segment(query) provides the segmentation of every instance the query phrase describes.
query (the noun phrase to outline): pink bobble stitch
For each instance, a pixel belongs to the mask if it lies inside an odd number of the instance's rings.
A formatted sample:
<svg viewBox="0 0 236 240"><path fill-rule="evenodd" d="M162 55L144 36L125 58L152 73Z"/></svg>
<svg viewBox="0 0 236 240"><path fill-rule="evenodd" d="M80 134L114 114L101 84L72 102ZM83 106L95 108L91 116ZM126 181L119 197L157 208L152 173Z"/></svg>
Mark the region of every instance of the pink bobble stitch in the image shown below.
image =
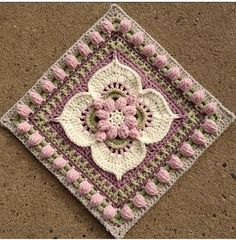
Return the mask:
<svg viewBox="0 0 236 240"><path fill-rule="evenodd" d="M138 139L140 135L138 130L136 129L138 128L134 128L130 129L129 133L129 137L132 139Z"/></svg>
<svg viewBox="0 0 236 240"><path fill-rule="evenodd" d="M156 174L158 181L160 181L162 183L166 183L170 182L170 176L168 172L169 171L167 171L162 167L160 167L160 168L157 174Z"/></svg>
<svg viewBox="0 0 236 240"><path fill-rule="evenodd" d="M129 32L132 26L132 22L130 20L126 19L122 19L119 26L119 30L122 34L123 33Z"/></svg>
<svg viewBox="0 0 236 240"><path fill-rule="evenodd" d="M117 110L121 110L126 106L127 102L127 101L125 97L121 97L117 99L115 103L115 106Z"/></svg>
<svg viewBox="0 0 236 240"><path fill-rule="evenodd" d="M132 106L125 106L122 110L125 115L135 115L136 113L136 107Z"/></svg>
<svg viewBox="0 0 236 240"><path fill-rule="evenodd" d="M60 169L64 167L66 166L64 165L66 165L68 161L66 160L61 156L60 156L56 158L53 163L53 167L56 169Z"/></svg>
<svg viewBox="0 0 236 240"><path fill-rule="evenodd" d="M105 120L100 120L97 125L98 129L101 131L107 131L111 129L111 125L109 121Z"/></svg>
<svg viewBox="0 0 236 240"><path fill-rule="evenodd" d="M194 92L191 97L191 101L197 105L201 103L205 98L205 92L203 90L199 90L199 91Z"/></svg>
<svg viewBox="0 0 236 240"><path fill-rule="evenodd" d="M78 49L81 55L85 57L86 57L92 53L93 52L89 47L87 44L81 43L79 44L78 45Z"/></svg>
<svg viewBox="0 0 236 240"><path fill-rule="evenodd" d="M94 106L96 110L98 110L102 109L104 105L104 101L100 99L96 99L95 101L94 99L93 106Z"/></svg>
<svg viewBox="0 0 236 240"><path fill-rule="evenodd" d="M104 199L104 198L101 194L97 192L98 193L96 193L91 196L90 203L92 207L98 207L101 203L102 205L102 203Z"/></svg>
<svg viewBox="0 0 236 240"><path fill-rule="evenodd" d="M206 144L206 140L204 136L201 131L197 130L194 130L194 132L191 137L192 140L195 144L200 145L204 145Z"/></svg>
<svg viewBox="0 0 236 240"><path fill-rule="evenodd" d="M60 81L63 81L67 76L65 72L62 68L56 67L53 69L53 74L56 79Z"/></svg>
<svg viewBox="0 0 236 240"><path fill-rule="evenodd" d="M160 69L164 67L167 63L167 59L165 55L159 55L155 61L153 65Z"/></svg>
<svg viewBox="0 0 236 240"><path fill-rule="evenodd" d="M93 186L94 185L90 184L87 180L84 180L84 181L80 183L79 188L78 190L79 194L83 195L87 194L92 190Z"/></svg>
<svg viewBox="0 0 236 240"><path fill-rule="evenodd" d="M194 154L195 153L194 150L191 145L185 142L186 143L183 143L180 149L180 151L184 156L188 157L192 157Z"/></svg>
<svg viewBox="0 0 236 240"><path fill-rule="evenodd" d="M42 148L41 151L41 157L44 158L48 158L52 156L55 152L55 149L49 144L48 144Z"/></svg>
<svg viewBox="0 0 236 240"><path fill-rule="evenodd" d="M48 80L41 80L40 85L43 91L47 92L48 93L52 93L55 88L56 88L52 82Z"/></svg>
<svg viewBox="0 0 236 240"><path fill-rule="evenodd" d="M22 122L17 125L17 131L19 134L23 134L29 132L32 127L32 125L25 121L26 122Z"/></svg>
<svg viewBox="0 0 236 240"><path fill-rule="evenodd" d="M168 162L166 163L173 169L181 169L183 168L183 164L179 157L175 155L172 155Z"/></svg>
<svg viewBox="0 0 236 240"><path fill-rule="evenodd" d="M144 34L141 32L137 32L134 34L133 35L130 39L130 43L131 43L135 46L137 46L142 44L144 40Z"/></svg>
<svg viewBox="0 0 236 240"><path fill-rule="evenodd" d="M107 138L110 139L115 139L117 136L117 130L119 130L115 127L114 127L110 128L110 129L107 133Z"/></svg>
<svg viewBox="0 0 236 240"><path fill-rule="evenodd" d="M96 110L96 116L100 119L104 119L102 120L108 119L110 114L108 114L110 113L104 110L98 110L97 112Z"/></svg>
<svg viewBox="0 0 236 240"><path fill-rule="evenodd" d="M114 29L113 24L108 20L106 19L102 21L101 24L101 28L103 32L110 34L114 31Z"/></svg>
<svg viewBox="0 0 236 240"><path fill-rule="evenodd" d="M133 197L132 202L134 206L138 208L142 208L146 206L146 202L145 199L141 194L137 193L135 193L137 194Z"/></svg>
<svg viewBox="0 0 236 240"><path fill-rule="evenodd" d="M133 129L132 128L136 127L137 123L137 119L133 116L126 116L125 119L124 124L125 122L125 126L126 124L129 128Z"/></svg>
<svg viewBox="0 0 236 240"><path fill-rule="evenodd" d="M97 132L95 136L96 140L99 142L104 142L106 140L106 136L107 137L105 132Z"/></svg>
<svg viewBox="0 0 236 240"><path fill-rule="evenodd" d="M72 69L76 69L76 68L79 64L79 63L77 59L74 55L68 55L65 57L65 61L66 65Z"/></svg>
<svg viewBox="0 0 236 240"><path fill-rule="evenodd" d="M146 193L151 196L157 195L158 193L157 187L155 183L151 181L148 181L144 188Z"/></svg>
<svg viewBox="0 0 236 240"><path fill-rule="evenodd" d="M193 83L191 79L192 78L186 78L182 80L181 80L178 85L178 88L182 90L184 92L185 92L189 91L192 87Z"/></svg>
<svg viewBox="0 0 236 240"><path fill-rule="evenodd" d="M167 77L171 80L175 80L179 78L180 76L180 69L177 67L174 67L170 68L166 74Z"/></svg>
<svg viewBox="0 0 236 240"><path fill-rule="evenodd" d="M212 103L208 103L204 108L203 111L206 115L210 116L214 114L215 112L216 114L217 108L217 103L215 102L210 102Z"/></svg>
<svg viewBox="0 0 236 240"><path fill-rule="evenodd" d="M37 105L41 105L44 101L44 100L41 95L33 91L30 91L29 94L30 99L32 102L33 103Z"/></svg>
<svg viewBox="0 0 236 240"><path fill-rule="evenodd" d="M144 55L148 58L149 58L155 54L156 48L155 50L155 45L151 44L146 45L143 49L142 52L143 56Z"/></svg>
<svg viewBox="0 0 236 240"><path fill-rule="evenodd" d="M103 42L104 42L104 40L99 33L100 32L95 31L93 33L92 31L89 35L89 37L92 43L96 45L98 45Z"/></svg>
<svg viewBox="0 0 236 240"><path fill-rule="evenodd" d="M104 103L104 110L110 112L110 111L114 111L115 109L115 101L111 98L107 99Z"/></svg>
<svg viewBox="0 0 236 240"><path fill-rule="evenodd" d="M74 167L72 167L66 174L66 178L69 183L73 183L74 182L79 178L80 174L79 172L74 169Z"/></svg>
<svg viewBox="0 0 236 240"><path fill-rule="evenodd" d="M210 119L206 119L203 124L203 127L206 132L212 134L216 132L217 131L217 127L216 123L212 120Z"/></svg>
<svg viewBox="0 0 236 240"><path fill-rule="evenodd" d="M36 132L35 132L30 136L28 140L28 144L31 146L35 146L39 144L40 144L43 139L43 138L37 130Z"/></svg>
<svg viewBox="0 0 236 240"><path fill-rule="evenodd" d="M132 106L130 105L135 106L137 102L137 97L133 95L130 95L126 97L127 105Z"/></svg>
<svg viewBox="0 0 236 240"><path fill-rule="evenodd" d="M126 220L130 220L134 217L133 212L129 206L127 205L125 205L120 211L121 217Z"/></svg>
<svg viewBox="0 0 236 240"><path fill-rule="evenodd" d="M125 125L123 125L119 128L118 129L117 133L120 138L125 139L129 136L129 128Z"/></svg>
<svg viewBox="0 0 236 240"><path fill-rule="evenodd" d="M19 115L24 118L28 118L28 117L32 111L29 107L30 106L28 106L24 104L18 104L16 110Z"/></svg>
<svg viewBox="0 0 236 240"><path fill-rule="evenodd" d="M110 220L115 217L116 213L117 213L117 209L116 209L110 205L106 206L103 210L103 217L108 220Z"/></svg>

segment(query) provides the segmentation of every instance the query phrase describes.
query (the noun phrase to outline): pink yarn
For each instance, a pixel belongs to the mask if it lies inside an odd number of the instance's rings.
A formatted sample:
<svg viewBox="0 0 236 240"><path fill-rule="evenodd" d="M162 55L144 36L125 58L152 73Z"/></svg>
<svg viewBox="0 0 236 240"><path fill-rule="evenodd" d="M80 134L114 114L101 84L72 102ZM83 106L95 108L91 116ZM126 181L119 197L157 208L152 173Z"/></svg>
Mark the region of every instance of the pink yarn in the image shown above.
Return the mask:
<svg viewBox="0 0 236 240"><path fill-rule="evenodd" d="M24 104L18 104L16 108L17 113L22 117L24 118L28 118L28 117L32 111L29 107L30 106L28 106Z"/></svg>
<svg viewBox="0 0 236 240"><path fill-rule="evenodd" d="M209 103L204 107L203 111L206 115L210 116L217 112L217 103L215 102L211 102Z"/></svg>
<svg viewBox="0 0 236 240"><path fill-rule="evenodd" d="M111 98L110 98L106 100L103 105L104 109L105 110L110 112L115 110L115 101Z"/></svg>
<svg viewBox="0 0 236 240"><path fill-rule="evenodd" d="M79 194L83 195L87 194L92 190L93 186L94 185L90 184L87 180L84 180L84 181L80 183L79 188L78 190Z"/></svg>
<svg viewBox="0 0 236 240"><path fill-rule="evenodd" d="M104 199L104 197L98 192L94 194L91 196L90 203L90 205L93 207L97 207L102 204L102 203Z"/></svg>
<svg viewBox="0 0 236 240"><path fill-rule="evenodd" d="M101 28L103 32L110 34L114 31L114 28L112 22L110 22L110 21L106 19L102 21L101 24Z"/></svg>
<svg viewBox="0 0 236 240"><path fill-rule="evenodd" d="M110 139L115 139L117 136L118 128L113 126L113 127L108 130L107 134L107 138Z"/></svg>
<svg viewBox="0 0 236 240"><path fill-rule="evenodd" d="M99 142L104 142L105 141L107 137L105 132L100 132L102 131L98 132L97 132L95 136L95 139Z"/></svg>
<svg viewBox="0 0 236 240"><path fill-rule="evenodd" d="M120 128L119 127L117 131L118 137L119 137L123 139L126 139L129 135L129 129L126 125L122 125Z"/></svg>
<svg viewBox="0 0 236 240"><path fill-rule="evenodd" d="M125 117L125 123L129 128L133 128L137 126L137 121L135 117L133 116L128 115L128 116Z"/></svg>
<svg viewBox="0 0 236 240"><path fill-rule="evenodd" d="M206 144L206 140L204 136L201 131L197 130L194 130L194 132L191 137L192 140L195 144L200 145L204 145Z"/></svg>
<svg viewBox="0 0 236 240"><path fill-rule="evenodd" d="M178 88L182 90L184 93L188 91L192 88L193 82L191 78L186 78L182 80L181 80L178 85Z"/></svg>
<svg viewBox="0 0 236 240"><path fill-rule="evenodd" d="M135 46L141 45L144 41L144 36L143 32L138 32L134 33L130 39L130 43L131 43Z"/></svg>
<svg viewBox="0 0 236 240"><path fill-rule="evenodd" d="M115 106L117 110L121 110L126 106L127 102L127 101L125 97L121 97L117 99L115 103Z"/></svg>
<svg viewBox="0 0 236 240"><path fill-rule="evenodd" d="M194 154L195 153L193 148L192 147L189 143L184 142L181 147L180 150L180 151L184 156L188 157L192 157Z"/></svg>
<svg viewBox="0 0 236 240"><path fill-rule="evenodd" d="M121 217L126 220L131 220L134 216L133 212L129 206L127 205L125 205L120 211Z"/></svg>
<svg viewBox="0 0 236 240"><path fill-rule="evenodd" d="M94 99L93 106L94 106L96 110L100 110L103 109L104 105L104 100L100 99L96 99L95 101Z"/></svg>
<svg viewBox="0 0 236 240"><path fill-rule="evenodd" d="M96 45L98 45L103 42L104 42L104 40L99 33L100 32L95 31L93 33L92 31L89 35L89 37L92 43Z"/></svg>
<svg viewBox="0 0 236 240"><path fill-rule="evenodd" d="M74 167L72 167L66 174L66 178L69 183L73 183L74 182L79 178L80 174L79 172L74 169Z"/></svg>
<svg viewBox="0 0 236 240"><path fill-rule="evenodd" d="M155 45L151 44L146 45L143 49L142 52L143 56L144 55L148 58L149 58L154 55L156 50Z"/></svg>
<svg viewBox="0 0 236 240"><path fill-rule="evenodd" d="M56 88L52 82L48 80L41 80L40 85L43 91L48 93L52 93L55 88Z"/></svg>
<svg viewBox="0 0 236 240"><path fill-rule="evenodd" d="M170 182L170 176L168 172L169 171L167 171L162 167L160 167L160 168L157 174L156 174L158 181L162 183L166 183Z"/></svg>
<svg viewBox="0 0 236 240"><path fill-rule="evenodd" d="M116 213L117 213L117 209L116 209L110 205L106 206L103 210L103 216L106 220L110 220L115 217Z"/></svg>
<svg viewBox="0 0 236 240"><path fill-rule="evenodd" d="M183 168L183 164L179 157L175 155L170 156L172 157L167 161L167 164L173 169L181 169Z"/></svg>
<svg viewBox="0 0 236 240"><path fill-rule="evenodd" d="M87 44L81 43L79 45L78 43L78 48L79 52L82 56L86 57L92 53L93 52L89 47Z"/></svg>
<svg viewBox="0 0 236 240"><path fill-rule="evenodd" d="M111 125L109 121L107 120L100 120L97 125L98 129L101 131L109 131L111 129Z"/></svg>
<svg viewBox="0 0 236 240"><path fill-rule="evenodd" d="M205 98L205 92L203 90L199 90L195 92L194 92L191 97L191 101L197 105L201 103Z"/></svg>
<svg viewBox="0 0 236 240"><path fill-rule="evenodd" d="M167 77L171 80L175 80L179 78L180 76L180 69L177 67L173 67L171 68L167 71L166 76Z"/></svg>
<svg viewBox="0 0 236 240"><path fill-rule="evenodd" d="M109 118L109 112L104 110L98 110L97 112L96 110L96 115L99 119L103 119L104 120Z"/></svg>
<svg viewBox="0 0 236 240"><path fill-rule="evenodd" d="M53 69L53 74L56 79L60 81L63 81L67 76L65 72L62 68L56 67Z"/></svg>
<svg viewBox="0 0 236 240"><path fill-rule="evenodd" d="M127 105L131 106L135 106L137 102L137 96L134 95L130 95L126 97Z"/></svg>
<svg viewBox="0 0 236 240"><path fill-rule="evenodd" d="M23 134L29 132L31 130L32 126L32 125L25 121L26 122L22 122L17 125L17 131L19 134Z"/></svg>
<svg viewBox="0 0 236 240"><path fill-rule="evenodd" d="M126 19L122 19L120 23L118 31L121 31L119 32L124 33L129 32L132 26L132 22L130 20Z"/></svg>
<svg viewBox="0 0 236 240"><path fill-rule="evenodd" d="M135 115L136 113L136 107L135 107L131 105L132 106L125 106L122 110L122 112L126 115Z"/></svg>
<svg viewBox="0 0 236 240"><path fill-rule="evenodd" d="M148 181L144 188L145 191L148 195L153 196L158 194L158 192L157 187L155 183L151 181Z"/></svg>
<svg viewBox="0 0 236 240"><path fill-rule="evenodd" d="M66 160L61 156L60 156L56 158L53 163L53 167L56 169L60 169L64 167L66 166L64 165L66 165L68 161Z"/></svg>
<svg viewBox="0 0 236 240"><path fill-rule="evenodd" d="M33 91L31 91L30 90L29 95L31 102L37 105L41 105L44 101L44 100L41 95Z"/></svg>
<svg viewBox="0 0 236 240"><path fill-rule="evenodd" d="M141 195L142 194L136 193L137 194L133 197L132 202L134 206L138 208L142 208L146 206L146 202L145 198Z"/></svg>
<svg viewBox="0 0 236 240"><path fill-rule="evenodd" d="M42 148L41 151L41 157L44 158L48 158L52 156L55 152L55 149L49 144L48 144Z"/></svg>
<svg viewBox="0 0 236 240"><path fill-rule="evenodd" d="M167 59L165 55L159 55L155 61L153 65L160 69L164 67L167 63Z"/></svg>
<svg viewBox="0 0 236 240"><path fill-rule="evenodd" d="M138 130L136 129L138 128L133 128L131 129L130 129L129 133L129 137L132 139L138 139L140 136L140 134Z"/></svg>
<svg viewBox="0 0 236 240"><path fill-rule="evenodd" d="M214 121L210 119L206 119L203 124L203 127L206 132L212 134L216 132L217 130L217 125Z"/></svg>
<svg viewBox="0 0 236 240"><path fill-rule="evenodd" d="M37 130L36 132L35 132L29 137L28 142L29 146L35 146L39 144L40 144L43 139L43 138Z"/></svg>
<svg viewBox="0 0 236 240"><path fill-rule="evenodd" d="M65 61L66 65L72 69L76 69L79 64L79 63L77 59L74 55L68 55L65 57Z"/></svg>

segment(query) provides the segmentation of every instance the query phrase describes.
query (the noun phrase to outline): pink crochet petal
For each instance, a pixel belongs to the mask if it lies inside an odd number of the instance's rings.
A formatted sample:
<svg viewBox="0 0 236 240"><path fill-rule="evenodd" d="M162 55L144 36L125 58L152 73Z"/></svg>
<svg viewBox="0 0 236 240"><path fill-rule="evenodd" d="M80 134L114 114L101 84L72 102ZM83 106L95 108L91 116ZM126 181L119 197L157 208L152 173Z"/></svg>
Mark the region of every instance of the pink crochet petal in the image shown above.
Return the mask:
<svg viewBox="0 0 236 240"><path fill-rule="evenodd" d="M107 131L111 129L111 125L109 121L105 120L100 120L97 125L98 129L101 131Z"/></svg>
<svg viewBox="0 0 236 240"><path fill-rule="evenodd" d="M133 116L126 116L125 119L124 123L125 121L125 124L129 127L127 128L131 128L129 129L133 128L137 126L137 121L135 117Z"/></svg>
<svg viewBox="0 0 236 240"><path fill-rule="evenodd" d="M129 115L135 115L136 113L136 107L134 106L125 106L122 110L122 112L125 113L123 114L128 116Z"/></svg>
<svg viewBox="0 0 236 240"><path fill-rule="evenodd" d="M137 102L137 96L133 95L130 95L126 97L127 105L131 105L135 106Z"/></svg>
<svg viewBox="0 0 236 240"><path fill-rule="evenodd" d="M100 119L107 120L109 117L109 112L108 112L104 110L99 110L97 111L96 112L96 116Z"/></svg>
<svg viewBox="0 0 236 240"><path fill-rule="evenodd" d="M117 129L118 131L117 127L114 127L114 126L109 129L111 130L108 130L107 134L107 138L110 139L115 139L117 136Z"/></svg>
<svg viewBox="0 0 236 240"><path fill-rule="evenodd" d="M133 128L131 129L130 129L129 133L129 137L132 139L138 139L140 135L140 134L137 128Z"/></svg>
<svg viewBox="0 0 236 240"><path fill-rule="evenodd" d="M125 125L121 125L123 126L119 127L117 132L118 136L119 137L123 139L126 139L129 135L129 128Z"/></svg>
<svg viewBox="0 0 236 240"><path fill-rule="evenodd" d="M115 101L111 98L110 98L104 101L104 110L110 112L115 110Z"/></svg>
<svg viewBox="0 0 236 240"><path fill-rule="evenodd" d="M120 98L116 100L115 104L115 108L118 110L121 110L126 106L127 102L127 101L125 97L120 97Z"/></svg>
<svg viewBox="0 0 236 240"><path fill-rule="evenodd" d="M105 132L97 132L95 136L95 138L98 142L102 142L106 140L107 137Z"/></svg>

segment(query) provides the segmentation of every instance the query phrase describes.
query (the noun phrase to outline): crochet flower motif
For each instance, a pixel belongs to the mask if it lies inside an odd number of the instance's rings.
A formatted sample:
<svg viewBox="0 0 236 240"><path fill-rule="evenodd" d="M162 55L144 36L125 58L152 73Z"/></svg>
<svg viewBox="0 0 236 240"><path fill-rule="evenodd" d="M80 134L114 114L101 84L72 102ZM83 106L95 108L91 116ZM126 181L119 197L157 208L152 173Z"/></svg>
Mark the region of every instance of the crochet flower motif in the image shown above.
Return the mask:
<svg viewBox="0 0 236 240"><path fill-rule="evenodd" d="M117 180L121 180L123 174L139 165L145 157L146 153L146 144L154 143L163 139L168 132L173 120L178 117L171 110L163 96L157 91L153 89L142 89L141 79L138 73L128 66L120 63L118 59L114 58L111 63L99 69L91 78L88 83L88 92L82 92L75 95L66 103L61 115L56 119L62 126L68 138L77 145L83 147L90 147L93 161L101 168L105 171L112 173L116 176Z"/></svg>

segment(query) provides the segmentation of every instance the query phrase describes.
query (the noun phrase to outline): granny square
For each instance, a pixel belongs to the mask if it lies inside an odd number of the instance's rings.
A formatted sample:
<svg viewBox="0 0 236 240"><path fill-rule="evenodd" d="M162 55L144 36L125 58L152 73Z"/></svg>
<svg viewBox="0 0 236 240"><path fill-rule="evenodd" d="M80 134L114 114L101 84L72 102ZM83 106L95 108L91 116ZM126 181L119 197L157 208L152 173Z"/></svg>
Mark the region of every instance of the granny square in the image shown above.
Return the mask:
<svg viewBox="0 0 236 240"><path fill-rule="evenodd" d="M195 161L220 135L235 119L234 114L229 111L188 73L166 51L117 5L112 5L109 11L74 44L37 82L1 119L1 124L10 130L42 164L52 172L61 182L106 228L114 237L121 238L160 198L175 182L180 176L190 168Z"/></svg>

